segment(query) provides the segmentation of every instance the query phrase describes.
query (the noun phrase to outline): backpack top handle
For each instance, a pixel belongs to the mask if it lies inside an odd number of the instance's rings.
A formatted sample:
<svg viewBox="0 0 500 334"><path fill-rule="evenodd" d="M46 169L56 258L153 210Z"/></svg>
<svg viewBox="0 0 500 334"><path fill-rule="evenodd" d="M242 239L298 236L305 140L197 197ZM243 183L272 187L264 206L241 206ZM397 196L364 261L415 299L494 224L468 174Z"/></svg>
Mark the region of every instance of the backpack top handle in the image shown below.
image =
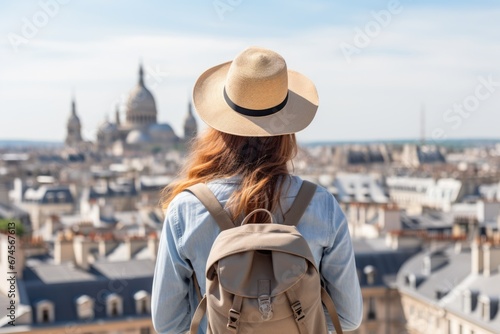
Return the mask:
<svg viewBox="0 0 500 334"><path fill-rule="evenodd" d="M268 214L270 218L271 224L274 224L275 222L274 218L271 212L266 209L260 208L258 209L256 209L249 213L244 219L241 224L242 225L247 224L250 219L250 217L259 212L264 212Z"/></svg>

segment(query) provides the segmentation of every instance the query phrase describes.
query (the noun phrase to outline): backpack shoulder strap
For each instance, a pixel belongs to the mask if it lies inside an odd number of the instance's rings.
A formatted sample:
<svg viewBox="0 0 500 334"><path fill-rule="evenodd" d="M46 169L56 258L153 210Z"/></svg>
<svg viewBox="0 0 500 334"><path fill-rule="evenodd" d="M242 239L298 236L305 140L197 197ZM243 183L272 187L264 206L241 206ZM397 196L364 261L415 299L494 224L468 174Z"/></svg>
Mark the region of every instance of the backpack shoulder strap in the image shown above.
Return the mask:
<svg viewBox="0 0 500 334"><path fill-rule="evenodd" d="M199 183L194 185L187 188L186 190L190 192L199 199L201 203L205 206L208 211L220 227L221 231L235 227L229 215L224 209L213 193L205 183Z"/></svg>
<svg viewBox="0 0 500 334"><path fill-rule="evenodd" d="M284 218L284 225L296 226L307 208L315 193L317 187L314 183L304 180L290 209L285 213Z"/></svg>
<svg viewBox="0 0 500 334"><path fill-rule="evenodd" d="M331 298L327 291L322 286L321 291L321 296L323 305L327 308L328 314L329 314L335 329L336 334L343 334L343 332L342 328L340 324L339 317L332 299Z"/></svg>

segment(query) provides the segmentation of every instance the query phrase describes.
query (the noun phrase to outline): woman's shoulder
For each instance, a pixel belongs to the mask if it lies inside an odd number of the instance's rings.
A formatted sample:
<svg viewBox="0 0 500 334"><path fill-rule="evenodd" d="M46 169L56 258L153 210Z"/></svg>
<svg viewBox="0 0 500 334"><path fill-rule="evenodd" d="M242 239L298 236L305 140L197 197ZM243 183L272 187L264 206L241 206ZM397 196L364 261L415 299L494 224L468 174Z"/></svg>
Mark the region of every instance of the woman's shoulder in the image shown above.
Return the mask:
<svg viewBox="0 0 500 334"><path fill-rule="evenodd" d="M217 179L207 182L206 184L208 187L214 194L219 201L224 202L237 185L237 178L229 178L225 179ZM192 207L201 204L199 199L195 196L187 189L177 194L171 201L167 210L178 209L181 207Z"/></svg>

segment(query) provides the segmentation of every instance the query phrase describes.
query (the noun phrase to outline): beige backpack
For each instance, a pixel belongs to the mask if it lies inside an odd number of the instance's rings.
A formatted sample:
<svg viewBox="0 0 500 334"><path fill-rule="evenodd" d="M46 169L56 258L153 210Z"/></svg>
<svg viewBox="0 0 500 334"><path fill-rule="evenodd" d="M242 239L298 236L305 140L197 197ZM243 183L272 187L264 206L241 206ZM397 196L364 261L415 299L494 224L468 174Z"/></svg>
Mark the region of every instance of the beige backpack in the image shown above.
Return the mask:
<svg viewBox="0 0 500 334"><path fill-rule="evenodd" d="M285 214L284 224L274 224L274 217L268 210L258 209L250 213L239 226L235 226L226 212L213 194L205 184L198 184L188 188L204 205L222 229L211 248L206 267L206 293L193 316L190 330L190 334L197 334L201 320L206 313L208 326L206 334L231 333L245 334L256 333L289 334L324 334L328 333L323 304L327 309L337 333L343 333L333 301L321 284L321 277L307 242L295 227L313 196L316 188L315 184L304 181L290 210ZM268 212L273 224L247 224L250 217L258 211Z"/></svg>

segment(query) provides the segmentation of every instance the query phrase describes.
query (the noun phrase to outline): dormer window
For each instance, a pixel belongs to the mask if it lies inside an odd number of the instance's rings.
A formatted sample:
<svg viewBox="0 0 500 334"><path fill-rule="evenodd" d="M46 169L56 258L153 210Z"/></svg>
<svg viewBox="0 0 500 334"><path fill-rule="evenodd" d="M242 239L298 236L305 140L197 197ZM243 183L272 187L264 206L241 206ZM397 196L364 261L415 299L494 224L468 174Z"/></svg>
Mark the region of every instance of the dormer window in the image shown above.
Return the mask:
<svg viewBox="0 0 500 334"><path fill-rule="evenodd" d="M144 290L140 290L134 294L134 297L136 309L136 313L139 314L149 314L150 312L150 306L151 302L150 298L150 294Z"/></svg>
<svg viewBox="0 0 500 334"><path fill-rule="evenodd" d="M54 311L54 303L48 300L42 300L37 303L36 304L36 310L37 322L40 323L50 323L54 322L55 318Z"/></svg>
<svg viewBox="0 0 500 334"><path fill-rule="evenodd" d="M413 289L414 289L418 288L421 283L423 282L423 278L412 273L408 273L410 274L406 274L405 279L405 284L409 287Z"/></svg>
<svg viewBox="0 0 500 334"><path fill-rule="evenodd" d="M371 296L370 295L368 302L368 306L367 319L370 320L376 320L377 316L376 315L376 308L375 297Z"/></svg>
<svg viewBox="0 0 500 334"><path fill-rule="evenodd" d="M488 321L492 320L495 316L497 312L498 304L498 300L485 295L480 295L479 300L480 314L483 321Z"/></svg>
<svg viewBox="0 0 500 334"><path fill-rule="evenodd" d="M113 294L109 294L106 298L106 312L108 317L117 317L122 315L123 313L123 308L122 297L116 294L117 293L111 293Z"/></svg>
<svg viewBox="0 0 500 334"><path fill-rule="evenodd" d="M42 317L41 321L42 323L46 323L50 322L49 310L47 309L43 309L42 312Z"/></svg>
<svg viewBox="0 0 500 334"><path fill-rule="evenodd" d="M79 319L92 319L94 316L94 300L90 297L87 295L83 295L78 298L77 298L76 302L77 314Z"/></svg>
<svg viewBox="0 0 500 334"><path fill-rule="evenodd" d="M462 308L465 313L469 313L473 312L476 308L477 304L477 299L478 293L467 289L462 292Z"/></svg>
<svg viewBox="0 0 500 334"><path fill-rule="evenodd" d="M50 192L46 195L47 202L52 203L54 202L55 198L54 193Z"/></svg>
<svg viewBox="0 0 500 334"><path fill-rule="evenodd" d="M111 308L110 315L113 317L118 316L118 303L116 301L112 301L111 304Z"/></svg>
<svg viewBox="0 0 500 334"><path fill-rule="evenodd" d="M57 195L58 202L65 202L66 200L66 194L63 192L58 192Z"/></svg>
<svg viewBox="0 0 500 334"><path fill-rule="evenodd" d="M368 265L366 266L365 266L363 271L366 276L366 281L368 285L373 285L375 282L375 269L373 266L369 265Z"/></svg>

